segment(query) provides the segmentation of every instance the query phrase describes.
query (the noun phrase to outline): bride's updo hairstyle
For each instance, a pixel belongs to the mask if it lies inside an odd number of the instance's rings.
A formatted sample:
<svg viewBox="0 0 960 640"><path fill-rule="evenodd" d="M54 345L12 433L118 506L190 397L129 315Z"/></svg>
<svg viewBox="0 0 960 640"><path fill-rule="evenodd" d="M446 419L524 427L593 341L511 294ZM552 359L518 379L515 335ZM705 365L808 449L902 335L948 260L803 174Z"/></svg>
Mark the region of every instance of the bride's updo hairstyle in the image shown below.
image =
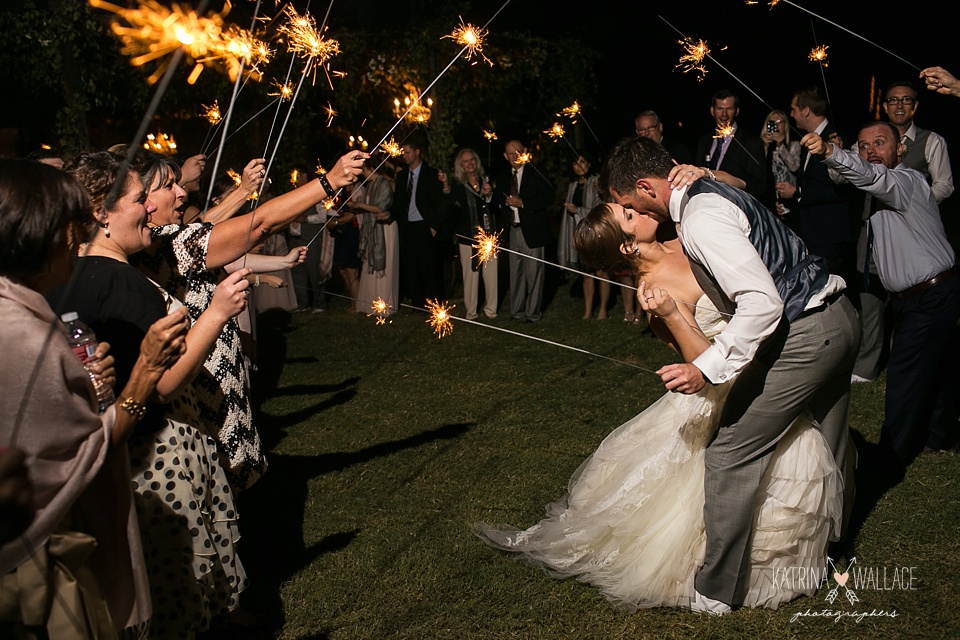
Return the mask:
<svg viewBox="0 0 960 640"><path fill-rule="evenodd" d="M633 245L634 239L622 230L610 206L604 202L594 208L577 226L574 232L574 244L582 263L592 268L602 270L612 270L625 262L626 258L620 247Z"/></svg>

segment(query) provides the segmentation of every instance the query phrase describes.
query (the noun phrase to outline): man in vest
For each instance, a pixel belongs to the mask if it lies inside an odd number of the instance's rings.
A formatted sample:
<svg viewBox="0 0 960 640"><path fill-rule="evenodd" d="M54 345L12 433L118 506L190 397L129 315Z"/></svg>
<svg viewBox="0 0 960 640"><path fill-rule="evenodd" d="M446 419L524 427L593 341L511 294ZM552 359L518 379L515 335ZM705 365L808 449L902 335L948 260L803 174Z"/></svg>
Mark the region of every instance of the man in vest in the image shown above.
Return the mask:
<svg viewBox="0 0 960 640"><path fill-rule="evenodd" d="M822 258L810 255L802 241L751 195L706 178L675 190L667 178L674 163L662 146L643 137L619 143L609 158L602 177L617 203L625 207L618 225L628 237L645 215L663 223L673 220L698 281L717 306L734 312L727 328L694 362L668 365L658 371L670 391L697 393L708 382L717 384L733 380L716 436L706 450L705 505L706 551L704 565L696 577L693 610L721 614L742 603L749 577L750 545L756 488L779 439L803 410L812 412L840 468L844 468L848 435L849 378L859 342L859 325L855 310L842 294L844 280L828 273Z"/></svg>
<svg viewBox="0 0 960 640"><path fill-rule="evenodd" d="M905 149L894 126L877 121L864 126L858 136L859 154L839 149L815 135L806 135L801 142L811 153L825 156L824 164L834 169L852 184L871 195L877 204L867 224L871 240L870 253L884 288L892 293L895 330L888 369L884 419L880 445L881 453L888 454L885 462L896 467L903 467L926 446L932 449L942 448L948 438L947 427L933 420L935 406L941 393L956 393L956 389L946 389L944 383L953 364L945 347L960 318L960 281L957 277L956 256L947 239L934 194L922 174L900 164Z"/></svg>

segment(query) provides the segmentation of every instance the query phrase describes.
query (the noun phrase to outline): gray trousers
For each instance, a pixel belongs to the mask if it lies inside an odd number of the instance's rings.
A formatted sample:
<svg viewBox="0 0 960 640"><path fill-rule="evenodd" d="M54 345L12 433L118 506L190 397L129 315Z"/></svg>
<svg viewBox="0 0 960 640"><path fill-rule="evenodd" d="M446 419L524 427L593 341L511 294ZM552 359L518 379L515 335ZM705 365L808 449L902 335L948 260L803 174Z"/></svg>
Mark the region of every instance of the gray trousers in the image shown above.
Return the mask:
<svg viewBox="0 0 960 640"><path fill-rule="evenodd" d="M510 306L511 314L514 319L525 318L534 322L541 318L541 308L544 280L544 263L523 256L531 256L543 260L545 253L545 248L530 248L525 241L521 228L510 228L509 249L524 255L509 253L510 283Z"/></svg>
<svg viewBox="0 0 960 640"><path fill-rule="evenodd" d="M705 453L705 517L706 549L705 562L695 581L697 591L706 596L734 606L742 604L749 576L751 542L757 489L778 442L801 411L809 408L843 472L848 438L848 413L850 377L859 346L860 328L856 312L845 296L841 296L834 303L790 323L783 321L774 334L764 342L755 358L740 372L726 400L717 434Z"/></svg>

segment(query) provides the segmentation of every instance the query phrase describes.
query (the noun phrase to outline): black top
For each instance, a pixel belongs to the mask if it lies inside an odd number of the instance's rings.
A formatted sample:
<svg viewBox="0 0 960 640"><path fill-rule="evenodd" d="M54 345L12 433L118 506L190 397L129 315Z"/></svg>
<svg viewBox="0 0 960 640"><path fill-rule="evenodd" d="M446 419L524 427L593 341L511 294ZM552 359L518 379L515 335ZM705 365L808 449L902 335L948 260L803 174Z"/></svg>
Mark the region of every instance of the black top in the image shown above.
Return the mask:
<svg viewBox="0 0 960 640"><path fill-rule="evenodd" d="M75 310L81 321L94 331L98 339L110 343L110 354L114 357L117 374L116 392L124 388L139 355L141 342L150 326L166 315L167 311L163 296L155 285L134 267L109 257L90 256L77 258L74 276L71 281L74 285L68 299L64 298L68 285L58 285L47 296L50 305L58 315ZM160 405L148 406L148 415L161 416L164 410Z"/></svg>

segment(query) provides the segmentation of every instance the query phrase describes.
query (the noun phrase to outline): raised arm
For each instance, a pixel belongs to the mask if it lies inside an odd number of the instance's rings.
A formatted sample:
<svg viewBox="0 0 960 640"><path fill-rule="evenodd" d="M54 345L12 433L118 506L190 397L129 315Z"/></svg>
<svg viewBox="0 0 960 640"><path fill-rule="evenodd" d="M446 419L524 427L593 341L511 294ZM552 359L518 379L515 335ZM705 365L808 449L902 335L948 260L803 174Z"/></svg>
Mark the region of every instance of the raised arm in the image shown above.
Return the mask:
<svg viewBox="0 0 960 640"><path fill-rule="evenodd" d="M270 200L251 213L224 221L212 228L207 253L207 268L221 267L237 259L269 235L296 221L303 212L335 194L328 192L317 178L294 190ZM333 192L355 181L368 154L352 150L339 159L334 167L325 176Z"/></svg>
<svg viewBox="0 0 960 640"><path fill-rule="evenodd" d="M265 166L263 157L250 160L242 172L240 185L222 198L219 204L203 213L201 217L203 221L217 224L233 217L242 207L251 195L263 184Z"/></svg>

